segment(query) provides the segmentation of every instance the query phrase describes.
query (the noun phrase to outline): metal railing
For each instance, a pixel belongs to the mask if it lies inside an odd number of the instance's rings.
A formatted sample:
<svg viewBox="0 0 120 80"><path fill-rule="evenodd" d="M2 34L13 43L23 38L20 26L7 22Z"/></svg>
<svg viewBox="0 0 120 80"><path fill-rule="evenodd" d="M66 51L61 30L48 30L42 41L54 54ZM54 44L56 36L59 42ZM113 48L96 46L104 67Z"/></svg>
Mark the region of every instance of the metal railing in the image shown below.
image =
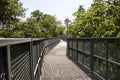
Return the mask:
<svg viewBox="0 0 120 80"><path fill-rule="evenodd" d="M20 38L16 39L0 39L0 80L40 80L41 74L41 69L44 55L50 51L55 45L59 43L59 39L52 38L50 39L46 39L32 38L20 39L22 38L18 39Z"/></svg>
<svg viewBox="0 0 120 80"><path fill-rule="evenodd" d="M120 78L120 38L88 38L76 39L72 39L68 38L67 43L68 41L67 48L67 56L73 61L86 72L91 76L93 80L119 80Z"/></svg>

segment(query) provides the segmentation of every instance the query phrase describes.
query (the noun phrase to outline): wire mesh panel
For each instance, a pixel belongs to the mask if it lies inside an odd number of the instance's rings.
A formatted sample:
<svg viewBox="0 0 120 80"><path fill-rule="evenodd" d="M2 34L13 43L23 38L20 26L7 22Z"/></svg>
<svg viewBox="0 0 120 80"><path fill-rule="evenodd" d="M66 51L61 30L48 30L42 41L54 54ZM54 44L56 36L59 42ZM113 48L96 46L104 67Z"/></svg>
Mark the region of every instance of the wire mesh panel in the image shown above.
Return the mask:
<svg viewBox="0 0 120 80"><path fill-rule="evenodd" d="M83 63L88 70L90 67L90 59L91 57L90 55L91 51L91 47L90 49L91 45L90 39L84 39L83 42Z"/></svg>
<svg viewBox="0 0 120 80"><path fill-rule="evenodd" d="M83 64L84 64L84 53L83 44L83 40L78 40L78 63Z"/></svg>
<svg viewBox="0 0 120 80"><path fill-rule="evenodd" d="M108 66L109 64L109 68L108 71L109 69L108 73L109 71L108 76L108 80L119 80L120 78L120 65L117 65L113 63L109 62Z"/></svg>
<svg viewBox="0 0 120 80"><path fill-rule="evenodd" d="M2 42L2 45L1 43L0 46L0 80L40 80L42 64L45 53L46 53L45 49L46 49L48 53L53 47L59 43L59 39L51 38L53 39L40 39L32 38L34 39L30 38L32 39L4 39L0 41L0 43ZM6 44L3 44L4 43Z"/></svg>
<svg viewBox="0 0 120 80"><path fill-rule="evenodd" d="M73 48L71 56L74 60L77 60L77 57L76 52Z"/></svg>
<svg viewBox="0 0 120 80"><path fill-rule="evenodd" d="M44 45L44 40L40 40L40 42L39 47L40 45L39 49L40 51L39 52L41 58L43 51L44 47L45 43Z"/></svg>
<svg viewBox="0 0 120 80"><path fill-rule="evenodd" d="M87 54L82 55L84 56L83 64L88 68L90 67L90 56L91 55Z"/></svg>
<svg viewBox="0 0 120 80"><path fill-rule="evenodd" d="M116 38L118 39L108 39L108 62L109 60L108 65L109 67L108 72L109 72L108 76L108 80L119 80L120 78L120 39Z"/></svg>
<svg viewBox="0 0 120 80"><path fill-rule="evenodd" d="M30 47L29 43L23 43L21 44L11 45L11 71L12 75L11 73L12 80L18 80L16 79L21 80L31 80L30 71Z"/></svg>
<svg viewBox="0 0 120 80"><path fill-rule="evenodd" d="M90 39L87 39L83 41L83 48L84 52L90 54L91 52L91 43Z"/></svg>
<svg viewBox="0 0 120 80"><path fill-rule="evenodd" d="M69 47L72 47L73 44L71 40L69 42Z"/></svg>
<svg viewBox="0 0 120 80"><path fill-rule="evenodd" d="M81 65L85 70L89 70L90 73L93 79L98 80L116 80L120 79L120 55L119 57L120 53L120 38L82 38L80 39L68 39L68 43L69 43L67 47L68 47L67 52L70 52L66 54L69 55L67 56L71 58L70 59L74 61L74 60L77 61L78 65Z"/></svg>
<svg viewBox="0 0 120 80"><path fill-rule="evenodd" d="M83 60L84 62L83 58L83 54L84 53L80 52L78 54L78 63L83 64L84 63Z"/></svg>
<svg viewBox="0 0 120 80"><path fill-rule="evenodd" d="M33 58L33 68L35 71L36 65L38 63L38 59L39 57L37 51L38 53L37 48L37 41L35 41L34 40L32 49L33 51L32 50Z"/></svg>
<svg viewBox="0 0 120 80"><path fill-rule="evenodd" d="M6 51L6 47L0 47L0 80L6 80L7 79L6 75L7 77L7 73L6 66L7 66L6 61L7 63L6 58L6 54L4 54Z"/></svg>
<svg viewBox="0 0 120 80"><path fill-rule="evenodd" d="M69 46L68 44L69 48L70 52L69 50L69 56L75 60L76 62L78 60L77 55L77 44L76 39L71 39L69 42Z"/></svg>
<svg viewBox="0 0 120 80"><path fill-rule="evenodd" d="M73 40L73 41L72 45L73 44L72 48L74 49L78 48L76 47L77 43L76 40Z"/></svg>
<svg viewBox="0 0 120 80"><path fill-rule="evenodd" d="M94 74L102 76L102 77L100 78L105 79L106 74L105 76L106 68L106 61L102 59L95 57L94 60Z"/></svg>
<svg viewBox="0 0 120 80"><path fill-rule="evenodd" d="M94 52L93 50L94 54L94 71L95 75L99 76L98 75L102 78L100 79L105 79L106 77L106 53L107 55L106 51L107 47L105 46L107 46L106 41L106 39L102 38L100 39L94 39Z"/></svg>
<svg viewBox="0 0 120 80"><path fill-rule="evenodd" d="M116 62L120 62L120 55L119 57L120 53L120 40L118 39L109 39L108 44L108 51L109 53L108 57L109 55L109 60L116 61Z"/></svg>
<svg viewBox="0 0 120 80"><path fill-rule="evenodd" d="M83 51L83 41L79 40L78 43L78 49L79 51Z"/></svg>
<svg viewBox="0 0 120 80"><path fill-rule="evenodd" d="M105 58L106 56L106 40L104 39L95 39L94 42L94 55L95 55Z"/></svg>

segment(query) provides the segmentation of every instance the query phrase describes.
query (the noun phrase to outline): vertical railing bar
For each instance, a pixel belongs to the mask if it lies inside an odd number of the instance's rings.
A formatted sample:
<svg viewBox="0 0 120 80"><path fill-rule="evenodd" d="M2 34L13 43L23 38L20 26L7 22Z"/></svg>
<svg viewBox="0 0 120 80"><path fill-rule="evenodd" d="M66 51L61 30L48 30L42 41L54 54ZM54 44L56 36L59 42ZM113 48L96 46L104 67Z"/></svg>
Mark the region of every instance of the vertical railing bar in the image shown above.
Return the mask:
<svg viewBox="0 0 120 80"><path fill-rule="evenodd" d="M71 43L70 45L70 39L68 37L68 57L70 57L70 47Z"/></svg>
<svg viewBox="0 0 120 80"><path fill-rule="evenodd" d="M84 40L80 40L82 41L82 49L83 53L82 51L83 60L82 58L82 63L84 66Z"/></svg>
<svg viewBox="0 0 120 80"><path fill-rule="evenodd" d="M7 68L8 74L7 72L8 76L8 80L12 80L11 77L12 76L11 71L11 65L10 52L10 45L8 45L7 48Z"/></svg>
<svg viewBox="0 0 120 80"><path fill-rule="evenodd" d="M78 64L78 39L76 39L76 60Z"/></svg>
<svg viewBox="0 0 120 80"><path fill-rule="evenodd" d="M71 48L74 48L73 47L73 40L71 38ZM71 58L73 54L73 50L71 49Z"/></svg>
<svg viewBox="0 0 120 80"><path fill-rule="evenodd" d="M31 38L30 45L30 63L31 75L31 80L34 80L34 76L33 63L33 38Z"/></svg>
<svg viewBox="0 0 120 80"><path fill-rule="evenodd" d="M42 67L41 62L42 58L41 57L41 40L39 40L39 53L40 61L39 66L40 70L39 68L40 74L40 79L41 77L41 65Z"/></svg>
<svg viewBox="0 0 120 80"><path fill-rule="evenodd" d="M70 47L69 49L70 43L69 41L70 41L68 37L67 40L67 55L69 58L70 51Z"/></svg>
<svg viewBox="0 0 120 80"><path fill-rule="evenodd" d="M105 79L106 80L108 80L108 47L109 49L108 44L108 40L110 40L106 38L105 40L106 48L106 69L105 76L106 74Z"/></svg>
<svg viewBox="0 0 120 80"><path fill-rule="evenodd" d="M37 51L38 61L39 59L39 39L37 42ZM40 66L40 62L39 60L38 67L38 74L40 77L40 70L39 72ZM38 78L39 78L39 77L38 76Z"/></svg>
<svg viewBox="0 0 120 80"><path fill-rule="evenodd" d="M93 58L94 52L94 38L92 38L90 39L91 45L91 49L90 62L90 70L91 76L93 79L93 74L94 70L93 72L94 68L94 58L93 60L94 56Z"/></svg>

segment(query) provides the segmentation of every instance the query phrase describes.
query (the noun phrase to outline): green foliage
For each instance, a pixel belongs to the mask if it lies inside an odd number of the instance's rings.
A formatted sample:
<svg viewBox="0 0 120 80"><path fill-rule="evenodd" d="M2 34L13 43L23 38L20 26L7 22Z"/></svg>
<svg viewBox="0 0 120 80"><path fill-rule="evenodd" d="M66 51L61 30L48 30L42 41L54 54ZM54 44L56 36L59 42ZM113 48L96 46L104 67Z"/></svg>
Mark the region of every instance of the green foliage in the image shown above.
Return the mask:
<svg viewBox="0 0 120 80"><path fill-rule="evenodd" d="M0 37L11 37L12 33L12 29L13 29L15 24L17 24L15 23L20 21L18 17L22 16L20 17L24 16L25 12L24 14L25 9L22 7L22 3L20 2L18 1L20 0L0 0L0 25L1 25L3 30L1 30Z"/></svg>
<svg viewBox="0 0 120 80"><path fill-rule="evenodd" d="M120 4L120 0L109 0L106 2L105 2L106 0L102 2L99 1L101 0L95 0L95 1L87 11L86 12L82 6L79 7L78 11L73 14L75 17L75 19L72 25L69 25L67 32L67 34L74 38L75 37L79 38L80 37L120 37ZM104 38L99 40L100 39L92 40L95 41L94 46L94 55L95 55L106 58L106 51L108 51L108 60L110 60L112 61L108 63L108 80L118 80L120 77L120 76L116 74L120 74L120 66L113 63L110 63L113 61L116 61L119 65L120 59L120 52L119 45L120 41L116 39L109 39L107 42L108 44L106 45L106 40L103 41ZM94 71L100 75L101 77L105 78L106 66L106 61L103 60L99 58L95 58L94 56ZM89 59L87 59L88 57L84 54L80 53L80 57L78 54L78 60L83 60L81 56L84 56L84 63L87 67L87 61L89 64ZM86 41L84 41L84 51L82 52L86 52L87 50L86 46L89 47L90 47L90 45L86 45L88 40ZM72 50L73 54L71 54L73 57L74 59L74 50L73 52ZM79 44L78 47L79 49L81 46L81 44ZM108 50L105 49L109 48L108 49Z"/></svg>
<svg viewBox="0 0 120 80"><path fill-rule="evenodd" d="M67 28L71 22L67 17L64 22L66 26Z"/></svg>
<svg viewBox="0 0 120 80"><path fill-rule="evenodd" d="M35 11L31 13L32 15L30 19L33 19L34 21L31 26L34 28L34 30L31 32L29 32L35 34L33 36L34 37L56 37L61 34L62 34L64 30L63 29L60 23L60 21L57 21L56 17L48 14L44 14L38 10ZM38 35L34 36L36 33ZM35 29L35 26L37 28ZM37 30L38 31L34 31L36 30Z"/></svg>
<svg viewBox="0 0 120 80"><path fill-rule="evenodd" d="M22 3L20 2L18 1L20 0L0 0L0 22L2 22L4 24L10 23L9 24L15 21L16 21L17 17L19 16L23 16L24 14L25 9L22 7Z"/></svg>
<svg viewBox="0 0 120 80"><path fill-rule="evenodd" d="M95 1L87 11L86 12L82 6L79 7L78 11L73 14L75 16L74 25L71 25L74 27L69 26L67 33L70 35L74 36L75 37L119 37L120 25L119 20L120 22L120 2L119 0L116 2L111 1L111 2L106 1L105 3L105 1L101 2L98 1L100 0L95 0Z"/></svg>
<svg viewBox="0 0 120 80"><path fill-rule="evenodd" d="M18 18L18 16L23 16L24 14L25 9L23 8L22 7L22 3L18 2L20 1L8 0L3 0L2 2L1 0L0 11L1 9L0 16L0 23L3 27L4 28L0 29L0 37L6 37L4 38L11 37L16 38L27 37L28 32L29 33L33 34L31 35L36 38L41 37L56 37L60 35L61 34L63 34L64 30L62 26L61 25L60 21L57 21L56 17L48 14L44 14L38 10L36 10L32 12L31 13L31 17L26 20L27 21L21 22Z"/></svg>

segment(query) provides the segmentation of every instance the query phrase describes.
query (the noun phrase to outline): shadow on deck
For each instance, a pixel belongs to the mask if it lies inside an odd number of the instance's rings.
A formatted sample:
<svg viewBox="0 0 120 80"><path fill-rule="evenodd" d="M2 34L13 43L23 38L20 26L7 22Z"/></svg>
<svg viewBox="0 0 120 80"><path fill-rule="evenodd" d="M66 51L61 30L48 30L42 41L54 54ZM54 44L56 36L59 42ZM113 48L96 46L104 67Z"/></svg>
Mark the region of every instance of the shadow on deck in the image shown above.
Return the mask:
<svg viewBox="0 0 120 80"><path fill-rule="evenodd" d="M70 60L66 57L66 42L65 42L61 40L59 44L44 57L43 67L42 68L42 80L91 80L91 78L84 73L81 69Z"/></svg>

